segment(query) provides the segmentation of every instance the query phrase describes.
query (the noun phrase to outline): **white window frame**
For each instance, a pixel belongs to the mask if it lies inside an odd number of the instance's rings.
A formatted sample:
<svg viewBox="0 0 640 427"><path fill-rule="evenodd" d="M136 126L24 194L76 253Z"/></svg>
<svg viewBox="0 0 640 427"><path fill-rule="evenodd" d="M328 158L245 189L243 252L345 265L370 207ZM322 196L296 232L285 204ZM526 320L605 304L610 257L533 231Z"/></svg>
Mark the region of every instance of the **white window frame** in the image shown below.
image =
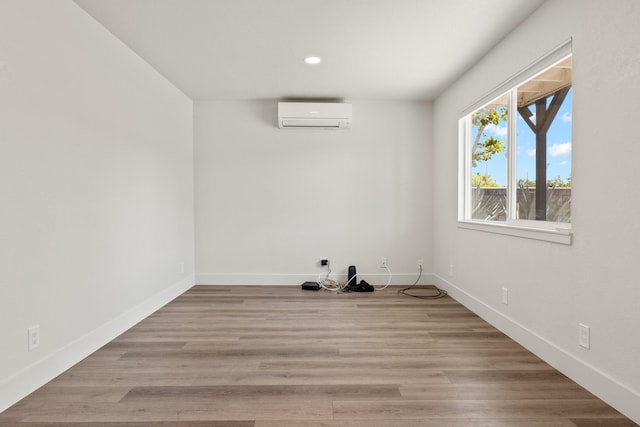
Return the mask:
<svg viewBox="0 0 640 427"><path fill-rule="evenodd" d="M572 236L571 224L546 221L524 220L516 218L516 202L517 180L516 174L517 152L517 124L516 115L511 116L512 111L517 111L513 106L517 105L516 89L522 84L550 68L554 65L572 55L571 38L530 66L513 76L467 107L460 114L458 133L459 137L458 216L458 226L461 228L571 245ZM472 160L468 142L471 140L471 113L503 95L509 95L509 108L507 156L507 221L475 220L471 219L471 186Z"/></svg>

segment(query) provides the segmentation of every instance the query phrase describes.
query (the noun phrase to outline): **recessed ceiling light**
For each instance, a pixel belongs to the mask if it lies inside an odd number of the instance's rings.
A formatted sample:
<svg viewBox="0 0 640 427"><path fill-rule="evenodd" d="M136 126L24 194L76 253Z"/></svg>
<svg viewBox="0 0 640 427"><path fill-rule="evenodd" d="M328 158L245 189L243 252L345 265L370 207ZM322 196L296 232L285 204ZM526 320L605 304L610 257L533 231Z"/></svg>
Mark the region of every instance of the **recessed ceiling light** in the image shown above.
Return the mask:
<svg viewBox="0 0 640 427"><path fill-rule="evenodd" d="M313 65L318 64L321 62L321 58L319 57L313 56L309 56L311 57L307 57L303 60L308 64L309 64Z"/></svg>

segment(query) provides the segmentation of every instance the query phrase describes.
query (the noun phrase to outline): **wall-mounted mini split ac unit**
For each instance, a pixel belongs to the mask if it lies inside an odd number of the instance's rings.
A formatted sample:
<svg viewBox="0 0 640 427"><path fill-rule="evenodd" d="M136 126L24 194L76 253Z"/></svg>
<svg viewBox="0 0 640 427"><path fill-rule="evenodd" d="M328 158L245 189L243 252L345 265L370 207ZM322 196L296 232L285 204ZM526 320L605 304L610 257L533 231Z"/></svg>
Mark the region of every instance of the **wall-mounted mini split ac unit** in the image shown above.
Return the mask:
<svg viewBox="0 0 640 427"><path fill-rule="evenodd" d="M348 103L316 102L278 102L278 124L279 128L334 129L347 129L351 127L352 115L352 104Z"/></svg>

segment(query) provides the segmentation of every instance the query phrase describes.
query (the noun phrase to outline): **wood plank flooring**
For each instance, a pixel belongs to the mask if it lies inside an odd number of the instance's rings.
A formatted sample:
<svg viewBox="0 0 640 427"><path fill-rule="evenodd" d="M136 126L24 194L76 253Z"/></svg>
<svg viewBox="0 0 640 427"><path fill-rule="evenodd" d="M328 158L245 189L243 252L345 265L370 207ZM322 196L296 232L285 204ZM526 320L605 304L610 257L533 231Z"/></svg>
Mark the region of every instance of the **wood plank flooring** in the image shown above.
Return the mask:
<svg viewBox="0 0 640 427"><path fill-rule="evenodd" d="M298 287L222 287L196 286L104 347L0 415L0 426L183 427L279 427L283 426L332 427L437 427L547 427L636 426L632 422L448 297L437 300L421 300L397 294L397 287L367 294L303 291Z"/></svg>

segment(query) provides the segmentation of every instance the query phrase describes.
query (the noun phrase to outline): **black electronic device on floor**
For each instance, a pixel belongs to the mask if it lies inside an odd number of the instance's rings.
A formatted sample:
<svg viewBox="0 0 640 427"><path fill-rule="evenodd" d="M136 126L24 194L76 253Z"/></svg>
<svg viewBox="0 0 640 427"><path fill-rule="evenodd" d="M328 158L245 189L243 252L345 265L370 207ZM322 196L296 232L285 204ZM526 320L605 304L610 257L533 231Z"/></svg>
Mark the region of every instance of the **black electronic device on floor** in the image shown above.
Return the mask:
<svg viewBox="0 0 640 427"><path fill-rule="evenodd" d="M320 285L316 282L307 281L302 284L301 287L304 290L313 290L317 291L320 289Z"/></svg>
<svg viewBox="0 0 640 427"><path fill-rule="evenodd" d="M349 288L356 285L357 281L357 278L356 267L352 265L348 267L348 276L347 287Z"/></svg>
<svg viewBox="0 0 640 427"><path fill-rule="evenodd" d="M348 271L348 285L346 286L345 291L354 292L372 292L375 290L374 287L363 280L359 283L357 283L357 275L355 266L349 266Z"/></svg>

